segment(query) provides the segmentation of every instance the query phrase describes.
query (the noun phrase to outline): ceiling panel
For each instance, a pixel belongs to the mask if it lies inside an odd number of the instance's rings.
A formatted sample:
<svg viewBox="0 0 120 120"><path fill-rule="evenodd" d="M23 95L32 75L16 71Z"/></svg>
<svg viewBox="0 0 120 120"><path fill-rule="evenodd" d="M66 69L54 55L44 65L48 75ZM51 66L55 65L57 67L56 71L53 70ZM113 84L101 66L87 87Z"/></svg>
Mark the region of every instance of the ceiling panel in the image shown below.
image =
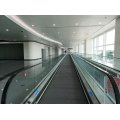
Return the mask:
<svg viewBox="0 0 120 120"><path fill-rule="evenodd" d="M111 21L117 17L117 15L18 15L17 17L24 23L34 30L43 35L54 40L58 41L62 43L64 47L69 47L72 45L72 48L80 42L91 36L94 36L94 33L100 29ZM13 40L35 40L49 45L58 46L60 47L61 45L42 39L34 34L26 30L15 23L6 17L1 15L0 18L0 24L1 22L0 31L0 39ZM22 32L21 34L21 30L24 30L23 34ZM9 29L9 31L6 31L6 29ZM101 24L98 23L101 22ZM55 26L52 25L55 24ZM76 24L77 22L77 26ZM59 35L58 33L59 31ZM71 43L72 40L72 44Z"/></svg>

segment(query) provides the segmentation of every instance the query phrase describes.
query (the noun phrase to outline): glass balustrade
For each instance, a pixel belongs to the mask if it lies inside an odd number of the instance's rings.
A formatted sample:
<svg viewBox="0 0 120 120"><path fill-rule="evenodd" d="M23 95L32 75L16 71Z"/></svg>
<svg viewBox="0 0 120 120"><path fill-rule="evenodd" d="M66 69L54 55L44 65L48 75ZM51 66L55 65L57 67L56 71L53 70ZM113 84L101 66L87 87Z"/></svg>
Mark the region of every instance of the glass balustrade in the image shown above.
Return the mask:
<svg viewBox="0 0 120 120"><path fill-rule="evenodd" d="M9 78L9 79L6 85L8 85L7 91L5 89L7 88L5 87L3 91L5 94L4 101L6 104L18 104L23 103L23 102L29 95L33 94L34 91L38 84L40 84L44 79L47 75L53 68L64 56L65 55L61 55L61 56L54 58L51 59L47 61L41 63L35 66L28 69L26 69L20 72L12 78ZM2 95L2 99L3 101L3 97ZM5 92L6 91L6 94Z"/></svg>

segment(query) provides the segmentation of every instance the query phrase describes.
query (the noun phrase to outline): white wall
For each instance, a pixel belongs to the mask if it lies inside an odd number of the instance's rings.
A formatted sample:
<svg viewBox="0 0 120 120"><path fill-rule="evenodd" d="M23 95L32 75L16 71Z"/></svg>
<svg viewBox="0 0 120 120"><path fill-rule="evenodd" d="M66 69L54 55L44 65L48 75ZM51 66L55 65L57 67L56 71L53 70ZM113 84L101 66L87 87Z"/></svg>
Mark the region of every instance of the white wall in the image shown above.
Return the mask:
<svg viewBox="0 0 120 120"><path fill-rule="evenodd" d="M34 42L24 42L24 59L35 59L42 58L42 49L44 49L44 45Z"/></svg>
<svg viewBox="0 0 120 120"><path fill-rule="evenodd" d="M61 55L62 53L62 49L58 48L58 55Z"/></svg>
<svg viewBox="0 0 120 120"><path fill-rule="evenodd" d="M78 52L78 46L77 44L76 49L75 51Z"/></svg>
<svg viewBox="0 0 120 120"><path fill-rule="evenodd" d="M92 39L86 39L86 54L92 54Z"/></svg>
<svg viewBox="0 0 120 120"><path fill-rule="evenodd" d="M114 57L120 58L120 17L116 19L115 30L115 38L114 51Z"/></svg>
<svg viewBox="0 0 120 120"><path fill-rule="evenodd" d="M73 52L75 52L75 47L73 47Z"/></svg>
<svg viewBox="0 0 120 120"><path fill-rule="evenodd" d="M52 48L52 55L55 55L55 48Z"/></svg>
<svg viewBox="0 0 120 120"><path fill-rule="evenodd" d="M80 43L79 46L79 50L78 51L79 53L83 53L82 47L82 43Z"/></svg>
<svg viewBox="0 0 120 120"><path fill-rule="evenodd" d="M61 48L57 48L56 46L55 51L55 55L56 57L62 54L62 49Z"/></svg>
<svg viewBox="0 0 120 120"><path fill-rule="evenodd" d="M68 49L69 52L73 53L73 49Z"/></svg>
<svg viewBox="0 0 120 120"><path fill-rule="evenodd" d="M49 55L52 55L52 47L49 47Z"/></svg>

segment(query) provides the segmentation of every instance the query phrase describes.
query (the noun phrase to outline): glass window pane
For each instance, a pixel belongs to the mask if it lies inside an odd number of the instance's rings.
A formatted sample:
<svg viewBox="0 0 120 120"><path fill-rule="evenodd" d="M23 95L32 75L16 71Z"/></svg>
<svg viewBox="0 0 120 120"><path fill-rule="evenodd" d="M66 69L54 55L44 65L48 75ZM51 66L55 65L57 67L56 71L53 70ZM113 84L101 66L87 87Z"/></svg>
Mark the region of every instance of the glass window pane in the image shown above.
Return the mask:
<svg viewBox="0 0 120 120"><path fill-rule="evenodd" d="M96 37L94 40L94 46L98 46L96 44Z"/></svg>
<svg viewBox="0 0 120 120"><path fill-rule="evenodd" d="M110 46L106 46L106 56L111 57L115 56L114 55L114 45L108 45Z"/></svg>
<svg viewBox="0 0 120 120"><path fill-rule="evenodd" d="M95 47L93 52L96 56L97 52Z"/></svg>
<svg viewBox="0 0 120 120"><path fill-rule="evenodd" d="M84 44L82 44L82 53L84 53Z"/></svg>
<svg viewBox="0 0 120 120"><path fill-rule="evenodd" d="M104 45L103 44L103 35L99 36L98 46Z"/></svg>
<svg viewBox="0 0 120 120"><path fill-rule="evenodd" d="M103 47L98 47L98 55L103 56Z"/></svg>
<svg viewBox="0 0 120 120"><path fill-rule="evenodd" d="M111 31L109 31L106 35L106 44L113 44L114 43L115 35L115 29Z"/></svg>

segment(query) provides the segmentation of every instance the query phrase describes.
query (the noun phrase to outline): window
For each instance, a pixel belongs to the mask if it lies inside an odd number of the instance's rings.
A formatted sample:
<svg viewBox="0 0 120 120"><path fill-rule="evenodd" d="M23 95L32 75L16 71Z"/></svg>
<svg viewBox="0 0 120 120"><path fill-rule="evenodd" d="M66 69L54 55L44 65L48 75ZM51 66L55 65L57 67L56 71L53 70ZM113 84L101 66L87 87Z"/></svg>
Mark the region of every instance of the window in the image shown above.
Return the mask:
<svg viewBox="0 0 120 120"><path fill-rule="evenodd" d="M97 46L96 41L96 37L94 40L94 46Z"/></svg>
<svg viewBox="0 0 120 120"><path fill-rule="evenodd" d="M98 47L98 54L99 56L103 56L103 47Z"/></svg>
<svg viewBox="0 0 120 120"><path fill-rule="evenodd" d="M102 34L99 38L98 42L98 46L102 46L103 44L103 36Z"/></svg>
<svg viewBox="0 0 120 120"><path fill-rule="evenodd" d="M101 57L102 59L102 56L113 57L114 57L114 47L115 33L115 29L111 29L113 30L108 31L103 34L102 34L97 37L93 39L93 54L95 55L99 55L99 59Z"/></svg>
<svg viewBox="0 0 120 120"><path fill-rule="evenodd" d="M113 57L114 55L114 45L108 45L110 46L106 46L106 56L109 57Z"/></svg>
<svg viewBox="0 0 120 120"><path fill-rule="evenodd" d="M96 56L97 52L96 47L95 49L94 47L94 52L93 52Z"/></svg>
<svg viewBox="0 0 120 120"><path fill-rule="evenodd" d="M82 53L84 53L84 44L82 44Z"/></svg>
<svg viewBox="0 0 120 120"><path fill-rule="evenodd" d="M113 30L109 32L106 34L106 44L114 44L115 34L115 30Z"/></svg>

